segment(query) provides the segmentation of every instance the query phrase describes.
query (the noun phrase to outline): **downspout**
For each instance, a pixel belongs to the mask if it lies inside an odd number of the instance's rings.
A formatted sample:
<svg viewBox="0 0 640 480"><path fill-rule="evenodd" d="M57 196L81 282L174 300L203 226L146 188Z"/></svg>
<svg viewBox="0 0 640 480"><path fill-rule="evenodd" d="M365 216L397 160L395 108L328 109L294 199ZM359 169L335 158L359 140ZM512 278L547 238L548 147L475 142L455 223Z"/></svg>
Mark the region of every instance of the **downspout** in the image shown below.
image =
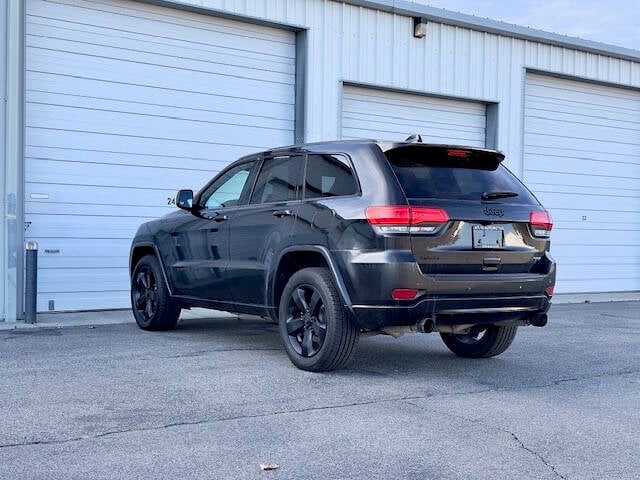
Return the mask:
<svg viewBox="0 0 640 480"><path fill-rule="evenodd" d="M25 35L25 0L8 0L5 5L5 50L4 54L5 66L4 156L3 169L3 189L2 193L4 217L3 266L2 270L4 289L3 315L6 322L14 322L23 316L24 203L24 93L25 63L24 59Z"/></svg>

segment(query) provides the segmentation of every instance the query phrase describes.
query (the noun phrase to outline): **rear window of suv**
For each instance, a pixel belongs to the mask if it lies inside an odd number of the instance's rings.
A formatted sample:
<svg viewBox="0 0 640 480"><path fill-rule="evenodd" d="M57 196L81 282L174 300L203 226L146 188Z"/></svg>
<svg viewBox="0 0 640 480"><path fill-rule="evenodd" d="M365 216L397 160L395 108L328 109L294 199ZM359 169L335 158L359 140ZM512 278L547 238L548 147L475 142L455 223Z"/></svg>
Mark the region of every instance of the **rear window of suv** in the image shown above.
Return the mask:
<svg viewBox="0 0 640 480"><path fill-rule="evenodd" d="M454 149L416 145L392 149L385 153L408 199L409 198L419 198L481 200L483 194L493 192L516 192L517 196L499 199L503 202L523 204L537 204L536 199L512 173L500 163L494 154ZM469 152L468 156L451 156L447 153L452 150L463 153Z"/></svg>

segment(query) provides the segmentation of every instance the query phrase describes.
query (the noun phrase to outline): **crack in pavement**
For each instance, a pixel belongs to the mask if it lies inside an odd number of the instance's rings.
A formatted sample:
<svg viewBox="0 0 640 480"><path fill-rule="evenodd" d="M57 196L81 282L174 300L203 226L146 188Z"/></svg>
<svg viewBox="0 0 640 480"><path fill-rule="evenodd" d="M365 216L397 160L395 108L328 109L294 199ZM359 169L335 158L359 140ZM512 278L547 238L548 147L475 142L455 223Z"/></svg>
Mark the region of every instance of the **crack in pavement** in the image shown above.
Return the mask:
<svg viewBox="0 0 640 480"><path fill-rule="evenodd" d="M640 370L624 370L617 372L605 372L597 374L591 374L574 377L568 377L570 378L556 380L549 384L532 387L530 388L542 388L557 385L568 382L576 381L593 379L597 378L610 377L620 376L640 373Z"/></svg>
<svg viewBox="0 0 640 480"><path fill-rule="evenodd" d="M517 443L519 447L523 449L539 459L545 466L549 468L556 477L565 480L567 480L568 477L560 473L553 464L550 463L543 455L529 447L519 438L517 434L507 429L488 424L480 420L471 418L441 410L437 410L439 413L471 423L480 425L488 429L497 431L508 434ZM408 403L421 409L422 407L409 401L405 403Z"/></svg>
<svg viewBox="0 0 640 480"><path fill-rule="evenodd" d="M510 434L520 447L529 452L538 458L545 465L559 478L566 480L567 478L566 476L557 471L554 465L550 463L538 452L525 445L521 439L514 433L508 430L504 429L499 429L506 433Z"/></svg>
<svg viewBox="0 0 640 480"><path fill-rule="evenodd" d="M552 387L568 382L586 380L608 376L612 377L640 373L640 371L628 370L619 372L613 372L556 380L548 384L502 388L491 388L458 392L437 393L422 395L413 395L369 400L344 404L310 407L302 409L284 410L245 415L177 422L162 425L118 430L113 430L90 436L73 437L65 439L39 440L8 444L0 444L0 449L16 447L41 445L60 444L96 439L114 435L129 433L160 430L178 427L247 419L261 418L280 415L302 413L312 411L319 411L354 407L394 402L405 402L418 407L410 400L423 400L442 397L480 394L496 392L504 392ZM461 418L474 423L474 420L459 416ZM503 430L508 433L516 437L513 433Z"/></svg>
<svg viewBox="0 0 640 480"><path fill-rule="evenodd" d="M318 411L359 406L363 406L381 403L402 401L426 397L414 396L403 397L372 400L354 403L312 407L294 410L287 410L275 411L249 415L240 415L227 417L189 421L177 422L156 426L107 431L93 436L74 437L68 439L36 441L0 445L0 449L13 447L67 443L100 438L125 433L151 431L183 426L199 425L204 424L246 419L260 418L287 414L302 413L312 411Z"/></svg>
<svg viewBox="0 0 640 480"><path fill-rule="evenodd" d="M236 348L224 348L208 350L204 350L195 352L189 352L182 354L169 355L165 356L154 357L154 358L169 359L174 359L204 356L220 352L233 352L256 351L281 351L281 348L259 348L241 347Z"/></svg>

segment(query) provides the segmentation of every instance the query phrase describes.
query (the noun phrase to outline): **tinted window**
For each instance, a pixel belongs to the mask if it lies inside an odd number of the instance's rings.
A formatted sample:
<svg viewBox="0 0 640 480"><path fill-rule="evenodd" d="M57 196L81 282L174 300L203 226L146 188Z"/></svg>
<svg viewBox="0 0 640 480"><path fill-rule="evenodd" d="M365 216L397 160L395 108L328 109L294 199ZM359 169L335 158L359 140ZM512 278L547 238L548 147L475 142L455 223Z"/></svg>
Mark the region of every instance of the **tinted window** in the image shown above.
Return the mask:
<svg viewBox="0 0 640 480"><path fill-rule="evenodd" d="M500 199L505 202L527 204L534 204L538 203L532 195L510 171L496 161L484 161L483 159L446 157L439 152L425 148L407 148L388 152L387 157L405 193L408 198L430 198L480 200L483 193L501 191L516 192L518 196Z"/></svg>
<svg viewBox="0 0 640 480"><path fill-rule="evenodd" d="M303 161L303 157L299 156L292 157L279 157L266 159L258 177L254 191L252 195L250 203L254 204L259 203L282 202L296 200L301 189L301 182Z"/></svg>
<svg viewBox="0 0 640 480"><path fill-rule="evenodd" d="M335 155L308 155L307 160L305 187L305 198L310 198L331 197L357 194L357 184L352 172L345 158Z"/></svg>
<svg viewBox="0 0 640 480"><path fill-rule="evenodd" d="M243 190L255 162L249 162L237 166L231 169L218 178L215 182L211 184L201 196L199 203L207 209L232 206L238 204Z"/></svg>

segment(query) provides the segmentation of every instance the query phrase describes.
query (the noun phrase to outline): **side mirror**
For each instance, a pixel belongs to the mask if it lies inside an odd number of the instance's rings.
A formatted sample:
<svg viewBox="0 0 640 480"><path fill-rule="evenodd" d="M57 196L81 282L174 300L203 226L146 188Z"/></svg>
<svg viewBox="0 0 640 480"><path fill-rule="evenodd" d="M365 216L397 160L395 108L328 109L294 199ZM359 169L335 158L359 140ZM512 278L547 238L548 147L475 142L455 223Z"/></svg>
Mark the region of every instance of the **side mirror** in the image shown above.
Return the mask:
<svg viewBox="0 0 640 480"><path fill-rule="evenodd" d="M191 211L193 203L193 190L179 190L177 194L175 202L177 207L181 209Z"/></svg>

